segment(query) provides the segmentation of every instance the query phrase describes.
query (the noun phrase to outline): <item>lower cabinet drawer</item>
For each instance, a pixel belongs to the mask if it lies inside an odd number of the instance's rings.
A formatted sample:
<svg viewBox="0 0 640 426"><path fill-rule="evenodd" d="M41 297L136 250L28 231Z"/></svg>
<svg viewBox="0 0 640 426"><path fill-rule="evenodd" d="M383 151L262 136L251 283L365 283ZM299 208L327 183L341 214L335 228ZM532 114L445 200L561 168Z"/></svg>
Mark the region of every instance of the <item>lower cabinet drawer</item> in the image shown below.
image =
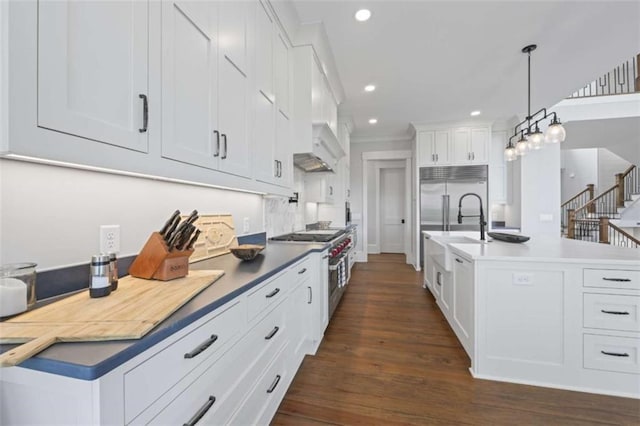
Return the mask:
<svg viewBox="0 0 640 426"><path fill-rule="evenodd" d="M640 339L612 336L584 334L584 368L591 369L618 372L640 374L639 351L640 353Z"/></svg>
<svg viewBox="0 0 640 426"><path fill-rule="evenodd" d="M584 293L584 327L591 328L640 332L640 296L616 295L598 294Z"/></svg>
<svg viewBox="0 0 640 426"><path fill-rule="evenodd" d="M273 306L277 304L286 297L286 294L289 289L289 281L287 278L287 274L291 271L287 271L259 286L248 295L247 300L247 310L248 320L251 321L261 312L265 310L270 306Z"/></svg>
<svg viewBox="0 0 640 426"><path fill-rule="evenodd" d="M289 358L287 352L290 347L286 344L276 355L271 361L266 370L252 389L250 393L230 420L228 424L237 425L247 425L260 424L264 422L267 416L269 421L273 413L268 413L267 410L279 404L285 393L289 382L291 372L288 363Z"/></svg>
<svg viewBox="0 0 640 426"><path fill-rule="evenodd" d="M128 423L191 371L222 348L226 346L227 342L237 335L240 329L244 324L244 304L236 303L220 312L207 322L202 325L124 374L124 388L125 422Z"/></svg>
<svg viewBox="0 0 640 426"><path fill-rule="evenodd" d="M621 289L640 290L640 270L595 269L584 269L583 273L584 273L583 281L585 287L596 287Z"/></svg>

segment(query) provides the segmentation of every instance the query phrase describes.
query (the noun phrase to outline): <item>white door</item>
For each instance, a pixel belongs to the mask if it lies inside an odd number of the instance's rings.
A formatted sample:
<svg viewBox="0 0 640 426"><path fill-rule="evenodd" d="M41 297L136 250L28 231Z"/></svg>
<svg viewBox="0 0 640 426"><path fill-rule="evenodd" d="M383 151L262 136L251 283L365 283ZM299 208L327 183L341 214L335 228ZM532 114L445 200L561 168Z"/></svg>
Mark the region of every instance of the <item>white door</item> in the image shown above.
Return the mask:
<svg viewBox="0 0 640 426"><path fill-rule="evenodd" d="M217 120L217 52L213 11L209 3L177 2L162 2L162 156L183 162L213 169L217 169L220 149L219 130Z"/></svg>
<svg viewBox="0 0 640 426"><path fill-rule="evenodd" d="M38 13L38 126L93 140L148 153L148 134L144 111L145 98L148 94L148 3L144 1L109 1L91 2L69 1L40 1Z"/></svg>
<svg viewBox="0 0 640 426"><path fill-rule="evenodd" d="M381 252L390 253L404 253L404 248L405 210L405 172L404 168L384 168L380 170L380 194Z"/></svg>

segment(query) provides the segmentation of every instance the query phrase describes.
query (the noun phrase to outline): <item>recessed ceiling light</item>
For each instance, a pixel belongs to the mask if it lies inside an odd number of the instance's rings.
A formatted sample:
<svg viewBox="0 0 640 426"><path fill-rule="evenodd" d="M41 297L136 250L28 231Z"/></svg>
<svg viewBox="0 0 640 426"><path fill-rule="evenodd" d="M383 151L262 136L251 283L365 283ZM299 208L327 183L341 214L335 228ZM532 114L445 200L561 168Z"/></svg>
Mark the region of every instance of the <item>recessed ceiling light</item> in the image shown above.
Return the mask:
<svg viewBox="0 0 640 426"><path fill-rule="evenodd" d="M367 21L371 16L371 12L367 9L360 9L362 10L358 10L355 14L355 19L361 22Z"/></svg>
<svg viewBox="0 0 640 426"><path fill-rule="evenodd" d="M369 85L365 86L364 90L367 92L371 92L375 90L376 89L375 85Z"/></svg>
<svg viewBox="0 0 640 426"><path fill-rule="evenodd" d="M469 114L472 116L477 116L481 114L481 111L477 110L475 111L473 111Z"/></svg>
<svg viewBox="0 0 640 426"><path fill-rule="evenodd" d="M371 118L373 119L369 119L369 123L371 124L375 124L379 121L375 118Z"/></svg>

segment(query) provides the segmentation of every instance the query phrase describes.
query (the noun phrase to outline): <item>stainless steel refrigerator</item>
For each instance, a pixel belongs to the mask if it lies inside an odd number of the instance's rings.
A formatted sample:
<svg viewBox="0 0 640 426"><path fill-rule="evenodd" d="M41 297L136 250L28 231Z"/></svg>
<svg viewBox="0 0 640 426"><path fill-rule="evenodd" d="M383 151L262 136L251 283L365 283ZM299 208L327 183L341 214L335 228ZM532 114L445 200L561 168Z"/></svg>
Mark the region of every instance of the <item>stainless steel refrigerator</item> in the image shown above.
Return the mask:
<svg viewBox="0 0 640 426"><path fill-rule="evenodd" d="M462 224L458 224L458 207L461 196L466 193L475 193L481 197L485 217L488 221L488 212L487 208L488 192L487 178L488 174L488 165L474 165L470 166L428 167L420 168L420 209L421 231L426 230L461 231L478 230L479 236L479 217L464 218ZM461 212L465 216L479 214L479 203L475 197L468 197L464 199ZM420 261L422 265L424 256L423 245L423 238L419 238L421 242L420 253Z"/></svg>

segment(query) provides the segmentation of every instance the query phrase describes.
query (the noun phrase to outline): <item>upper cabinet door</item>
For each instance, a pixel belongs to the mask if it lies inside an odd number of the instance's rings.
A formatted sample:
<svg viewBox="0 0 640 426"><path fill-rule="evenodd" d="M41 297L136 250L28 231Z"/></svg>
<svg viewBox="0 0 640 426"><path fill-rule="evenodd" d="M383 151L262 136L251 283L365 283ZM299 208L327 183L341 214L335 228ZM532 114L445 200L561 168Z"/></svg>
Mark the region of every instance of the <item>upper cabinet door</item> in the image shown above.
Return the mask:
<svg viewBox="0 0 640 426"><path fill-rule="evenodd" d="M144 1L91 2L71 1L39 1L38 7L38 126L93 140L144 152L148 151L148 122L145 118L145 98L148 94L148 3Z"/></svg>
<svg viewBox="0 0 640 426"><path fill-rule="evenodd" d="M219 153L219 138L217 124L217 51L214 31L215 27L210 2L162 2L162 156L168 158L213 169L217 168Z"/></svg>
<svg viewBox="0 0 640 426"><path fill-rule="evenodd" d="M276 97L274 93L274 74L273 70L274 66L274 25L265 7L261 2L256 2L256 35L255 40L256 76L256 84L259 91L273 103Z"/></svg>
<svg viewBox="0 0 640 426"><path fill-rule="evenodd" d="M249 166L250 162L249 151L249 140L247 131L248 119L248 84L247 77L227 57L221 57L219 61L219 70L220 76L218 84L218 90L219 96L218 101L221 144L219 169L223 171L242 176L249 176Z"/></svg>
<svg viewBox="0 0 640 426"><path fill-rule="evenodd" d="M470 151L471 157L471 161L475 163L488 163L489 139L489 128L478 128L471 130Z"/></svg>
<svg viewBox="0 0 640 426"><path fill-rule="evenodd" d="M219 47L221 55L231 62L247 77L248 53L248 8L251 4L249 1L224 1L218 2L218 18L219 40Z"/></svg>
<svg viewBox="0 0 640 426"><path fill-rule="evenodd" d="M455 129L453 133L453 145L452 149L453 157L453 162L457 164L465 163L469 163L471 160L471 155L469 150L470 140L470 136L471 134L469 128L462 128L460 129Z"/></svg>
<svg viewBox="0 0 640 426"><path fill-rule="evenodd" d="M449 145L450 133L447 129L447 131L436 131L435 133L434 152L434 156L437 164L449 164L450 161L449 156Z"/></svg>
<svg viewBox="0 0 640 426"><path fill-rule="evenodd" d="M275 77L276 79L276 97L278 108L282 113L288 117L290 117L290 63L288 46L281 34L277 33L275 37L274 49L276 69Z"/></svg>
<svg viewBox="0 0 640 426"><path fill-rule="evenodd" d="M418 165L419 167L432 165L435 164L434 143L434 131L419 131L417 138L417 147Z"/></svg>

